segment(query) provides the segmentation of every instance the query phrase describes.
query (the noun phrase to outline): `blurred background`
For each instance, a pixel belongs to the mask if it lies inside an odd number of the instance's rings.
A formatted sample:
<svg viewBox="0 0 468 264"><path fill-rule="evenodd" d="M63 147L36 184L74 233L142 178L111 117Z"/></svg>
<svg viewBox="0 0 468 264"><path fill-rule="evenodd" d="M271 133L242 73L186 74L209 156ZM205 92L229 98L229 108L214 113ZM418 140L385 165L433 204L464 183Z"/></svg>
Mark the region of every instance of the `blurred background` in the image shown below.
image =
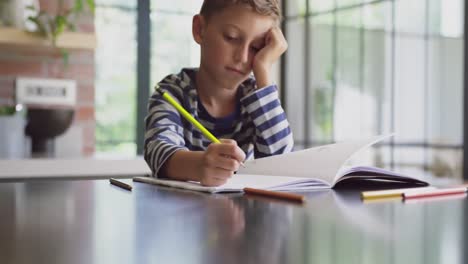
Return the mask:
<svg viewBox="0 0 468 264"><path fill-rule="evenodd" d="M297 150L344 140L394 133L394 137L373 148L364 155L367 162L403 173L455 178L463 178L464 58L465 5L463 0L282 0L284 18L282 27L290 47L273 72L280 88L282 102L293 130ZM0 154L2 159L45 157L53 158L76 157L117 157L141 155L147 100L155 84L168 74L177 72L183 67L198 67L199 50L191 35L191 20L201 7L202 0L125 0L64 1L56 0L0 0ZM64 123L64 128L42 135L43 130L52 127L46 120L52 120L50 124ZM54 113L37 118L33 115L40 108ZM58 113L72 110L73 115L54 121ZM40 119L39 128L33 130L33 120ZM48 18L55 27L43 28ZM66 79L67 83L47 82Z"/></svg>

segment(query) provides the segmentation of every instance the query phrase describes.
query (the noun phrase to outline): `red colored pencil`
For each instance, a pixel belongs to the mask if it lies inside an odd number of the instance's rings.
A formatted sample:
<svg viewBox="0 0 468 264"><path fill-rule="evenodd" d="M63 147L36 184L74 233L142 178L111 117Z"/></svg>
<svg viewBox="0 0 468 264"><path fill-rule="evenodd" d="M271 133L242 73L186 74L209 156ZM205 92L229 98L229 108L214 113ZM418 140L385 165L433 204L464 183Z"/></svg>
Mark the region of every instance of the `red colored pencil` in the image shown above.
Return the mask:
<svg viewBox="0 0 468 264"><path fill-rule="evenodd" d="M431 190L422 190L418 191L418 190L406 192L404 193L403 194L404 199L414 199L430 197L448 195L465 193L468 189L465 187L454 187L450 188L446 188Z"/></svg>

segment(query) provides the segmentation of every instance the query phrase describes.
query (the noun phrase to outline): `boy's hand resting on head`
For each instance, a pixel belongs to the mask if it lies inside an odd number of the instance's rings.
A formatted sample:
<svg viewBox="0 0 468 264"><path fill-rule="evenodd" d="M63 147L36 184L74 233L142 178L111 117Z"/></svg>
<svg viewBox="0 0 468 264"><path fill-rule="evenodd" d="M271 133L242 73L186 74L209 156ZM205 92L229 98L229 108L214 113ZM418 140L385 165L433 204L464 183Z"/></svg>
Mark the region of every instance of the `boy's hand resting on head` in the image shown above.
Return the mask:
<svg viewBox="0 0 468 264"><path fill-rule="evenodd" d="M200 183L205 186L218 186L224 184L239 168L240 164L245 158L245 153L237 145L236 141L228 139L220 139L221 143L213 143L209 145L202 158L202 163L200 177Z"/></svg>
<svg viewBox="0 0 468 264"><path fill-rule="evenodd" d="M258 89L272 84L272 80L270 78L270 69L271 67L287 49L288 45L286 40L280 28L277 26L269 30L265 37L265 46L257 52L258 53L254 56L252 68L255 76Z"/></svg>

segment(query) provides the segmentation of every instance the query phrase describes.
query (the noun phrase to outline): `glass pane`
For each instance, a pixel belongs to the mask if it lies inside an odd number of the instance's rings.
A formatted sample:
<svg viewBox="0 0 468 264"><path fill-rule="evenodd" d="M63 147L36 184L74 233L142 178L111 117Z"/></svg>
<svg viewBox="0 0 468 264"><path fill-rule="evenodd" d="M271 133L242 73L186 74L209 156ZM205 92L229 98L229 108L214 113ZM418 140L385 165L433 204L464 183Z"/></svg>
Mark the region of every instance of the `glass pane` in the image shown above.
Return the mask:
<svg viewBox="0 0 468 264"><path fill-rule="evenodd" d="M448 1L436 0L432 0L428 1L429 15L429 31L431 34L440 35L448 37L460 37L463 35L464 25L464 0L452 0Z"/></svg>
<svg viewBox="0 0 468 264"><path fill-rule="evenodd" d="M151 66L151 90L155 84L163 79L167 75L180 72L181 68L186 67L199 67L200 55L199 47L192 37L192 16L187 15L169 14L158 12L154 12L151 16L152 29Z"/></svg>
<svg viewBox="0 0 468 264"><path fill-rule="evenodd" d="M372 98L363 94L362 77L362 52L361 47L362 43L361 39L360 20L360 9L354 9L350 11L337 12L337 27L336 88L334 104L334 140L341 140L361 138L367 133L364 130L367 125L363 119L367 119L365 108L372 107Z"/></svg>
<svg viewBox="0 0 468 264"><path fill-rule="evenodd" d="M392 59L391 34L378 30L364 30L363 65L363 96L367 99L366 107L363 109L366 113L363 121L366 125L364 131L374 135L391 133L390 127L391 123L391 110L390 106L391 102L391 83Z"/></svg>
<svg viewBox="0 0 468 264"><path fill-rule="evenodd" d="M428 150L429 164L429 170L428 174L437 177L443 177L462 178L463 172L462 159L463 161L463 152L461 146L457 148L446 148L436 149L436 148Z"/></svg>
<svg viewBox="0 0 468 264"><path fill-rule="evenodd" d="M336 2L337 8L344 7L357 4L359 4L364 0L336 0Z"/></svg>
<svg viewBox="0 0 468 264"><path fill-rule="evenodd" d="M151 0L151 11L159 11L169 13L177 13L182 14L180 13L187 14L192 16L200 11L201 5L202 7L203 0L179 0L175 1L159 0Z"/></svg>
<svg viewBox="0 0 468 264"><path fill-rule="evenodd" d="M391 112L392 66L393 58L392 42L390 33L388 33L391 29L391 9L392 7L390 2L384 2L376 4L363 6L363 25L364 29L363 44L363 97L367 99L366 107L362 111L366 113L362 121L365 124L364 129L365 133L376 135L381 134L388 134L392 132L391 127ZM382 165L390 165L390 148L380 148L379 158Z"/></svg>
<svg viewBox="0 0 468 264"><path fill-rule="evenodd" d="M333 80L334 76L333 61L333 26L330 22L334 18L330 15L321 15L311 19L311 24L310 28L311 32L310 62L310 83L308 88L310 97L308 100L309 104L308 112L311 117L310 123L311 127L309 128L311 135L309 135L310 139L318 144L322 144L333 140L333 97L334 93Z"/></svg>
<svg viewBox="0 0 468 264"><path fill-rule="evenodd" d="M290 0L285 3L287 5L286 12L283 13L287 16L304 16L306 12L306 1L304 0Z"/></svg>
<svg viewBox="0 0 468 264"><path fill-rule="evenodd" d="M450 38L436 38L429 40L428 86L428 138L430 143L461 145L463 142L463 49L463 40Z"/></svg>
<svg viewBox="0 0 468 264"><path fill-rule="evenodd" d="M393 170L400 173L407 175L411 175L415 177L419 177L424 178L427 174L424 168L425 164L425 158L427 151L424 147L415 147L395 146L394 151L395 166L394 166Z"/></svg>
<svg viewBox="0 0 468 264"><path fill-rule="evenodd" d="M425 123L426 117L425 112L426 108L425 101L425 65L426 63L424 50L425 46L424 39L401 37L396 37L395 58L395 98L394 111L396 142L416 142L421 143L425 138Z"/></svg>
<svg viewBox="0 0 468 264"><path fill-rule="evenodd" d="M309 2L309 8L312 13L327 11L332 10L334 7L334 1L314 0L308 0Z"/></svg>
<svg viewBox="0 0 468 264"><path fill-rule="evenodd" d="M286 87L283 87L287 93L286 100L286 108L285 110L294 136L294 140L299 144L295 144L295 149L301 148L301 145L304 141L304 115L305 111L304 107L305 103L304 98L304 55L304 41L305 43L304 32L305 28L303 19L289 21L286 25L286 38L288 42L288 49L284 57L286 61Z"/></svg>
<svg viewBox="0 0 468 264"><path fill-rule="evenodd" d="M136 79L136 14L134 10L106 7L96 7L95 21L97 41L97 47L95 52L96 64L96 152L101 153L118 153L126 155L134 155L136 151L135 137Z"/></svg>
<svg viewBox="0 0 468 264"><path fill-rule="evenodd" d="M396 0L395 3L395 28L396 32L403 33L410 33L419 35L423 35L426 31L426 15L425 17L426 9L426 0Z"/></svg>
<svg viewBox="0 0 468 264"><path fill-rule="evenodd" d="M379 147L375 147L375 161L373 165L378 167L381 168L390 170L394 169L391 167L392 155L392 148L389 142L390 142L388 139L387 141L382 143L377 146Z"/></svg>
<svg viewBox="0 0 468 264"><path fill-rule="evenodd" d="M338 11L336 14L336 22L339 27L340 28L344 28L348 27L355 28L360 28L361 26L362 18L361 20L362 15L361 8L359 7L357 8L353 8L349 10L348 9L344 11Z"/></svg>
<svg viewBox="0 0 468 264"><path fill-rule="evenodd" d="M391 9L391 2L383 2L376 4L363 6L363 15L362 13L363 21L363 25L366 29L379 30L391 31L392 24Z"/></svg>
<svg viewBox="0 0 468 264"><path fill-rule="evenodd" d="M136 10L137 6L137 1L133 0L134 1L120 0L95 0L95 4L98 6L103 6L122 7L134 9Z"/></svg>

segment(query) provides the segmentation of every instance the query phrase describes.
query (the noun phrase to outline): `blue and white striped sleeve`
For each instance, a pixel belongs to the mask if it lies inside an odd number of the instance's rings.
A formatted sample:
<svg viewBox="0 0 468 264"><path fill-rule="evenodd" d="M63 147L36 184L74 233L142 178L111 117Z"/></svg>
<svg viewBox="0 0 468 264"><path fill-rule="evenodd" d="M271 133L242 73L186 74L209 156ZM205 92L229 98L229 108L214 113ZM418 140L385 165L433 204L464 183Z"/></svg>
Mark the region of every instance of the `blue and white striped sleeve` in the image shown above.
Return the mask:
<svg viewBox="0 0 468 264"><path fill-rule="evenodd" d="M164 177L164 175L157 175L162 166L172 154L179 150L186 149L185 145L183 128L180 114L176 110L175 108L162 98L162 97L158 92L154 92L149 100L148 107L148 114L145 120L146 129L145 133L144 150L144 158L151 169L154 177ZM177 102L179 97L168 91L174 98Z"/></svg>
<svg viewBox="0 0 468 264"><path fill-rule="evenodd" d="M250 116L254 124L256 133L254 139L254 154L255 158L259 158L269 156L291 152L294 144L291 130L285 113L280 103L278 92L276 85L272 85L259 89L257 89L249 93L240 100L242 104Z"/></svg>

